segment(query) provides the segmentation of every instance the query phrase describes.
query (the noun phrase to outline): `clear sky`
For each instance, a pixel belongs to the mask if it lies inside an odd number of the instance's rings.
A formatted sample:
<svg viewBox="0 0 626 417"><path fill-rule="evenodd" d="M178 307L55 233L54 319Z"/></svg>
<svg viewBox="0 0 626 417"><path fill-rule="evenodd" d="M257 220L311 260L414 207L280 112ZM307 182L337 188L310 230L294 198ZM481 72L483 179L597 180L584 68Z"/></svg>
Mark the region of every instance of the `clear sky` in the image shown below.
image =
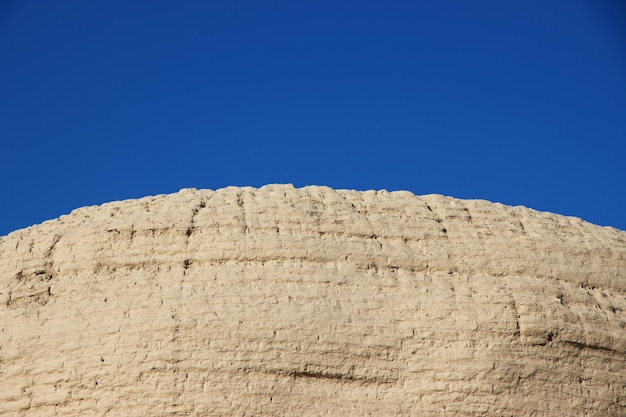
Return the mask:
<svg viewBox="0 0 626 417"><path fill-rule="evenodd" d="M65 214L81 206L171 192L187 187L216 189L230 185L261 186L268 183L292 183L297 187L314 184L349 189L409 190L417 194L437 193L462 198L477 198L580 217L593 223L626 229L626 9L622 0L533 0L261 1L0 0L0 235Z"/></svg>

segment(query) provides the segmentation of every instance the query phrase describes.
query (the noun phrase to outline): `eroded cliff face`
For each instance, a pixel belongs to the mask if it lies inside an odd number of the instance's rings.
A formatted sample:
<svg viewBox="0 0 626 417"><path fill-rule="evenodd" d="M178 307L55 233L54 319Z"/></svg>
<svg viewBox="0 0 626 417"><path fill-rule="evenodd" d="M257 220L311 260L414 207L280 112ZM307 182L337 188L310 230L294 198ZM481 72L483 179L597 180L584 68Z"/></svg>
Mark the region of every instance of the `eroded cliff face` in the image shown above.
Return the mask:
<svg viewBox="0 0 626 417"><path fill-rule="evenodd" d="M595 226L576 219L481 201L466 201L434 195L417 197L407 192L361 192L273 185L260 188L228 188L216 191L186 189L178 193L78 209L69 215L0 238L0 416L319 416L416 416L626 416L626 232Z"/></svg>

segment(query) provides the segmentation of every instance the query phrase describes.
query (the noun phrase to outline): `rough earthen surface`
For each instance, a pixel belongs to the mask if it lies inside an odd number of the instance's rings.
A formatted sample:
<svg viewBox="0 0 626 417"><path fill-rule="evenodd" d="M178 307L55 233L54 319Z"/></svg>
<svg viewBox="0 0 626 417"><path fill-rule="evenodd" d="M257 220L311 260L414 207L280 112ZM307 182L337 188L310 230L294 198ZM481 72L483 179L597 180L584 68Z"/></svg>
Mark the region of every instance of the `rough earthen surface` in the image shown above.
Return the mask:
<svg viewBox="0 0 626 417"><path fill-rule="evenodd" d="M0 238L0 416L472 416L626 416L626 233L566 217L480 201L466 201L434 195L417 197L407 192L361 192L273 185L260 188L228 188L216 191L187 189L178 193L77 209L71 214Z"/></svg>

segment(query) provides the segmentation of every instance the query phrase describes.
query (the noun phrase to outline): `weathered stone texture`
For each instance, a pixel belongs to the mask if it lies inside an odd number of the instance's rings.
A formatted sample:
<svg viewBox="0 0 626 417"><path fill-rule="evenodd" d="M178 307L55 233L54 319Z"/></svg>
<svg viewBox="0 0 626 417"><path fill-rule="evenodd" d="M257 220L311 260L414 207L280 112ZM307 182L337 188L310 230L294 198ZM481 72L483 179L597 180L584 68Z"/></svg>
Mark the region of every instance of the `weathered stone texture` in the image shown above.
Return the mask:
<svg viewBox="0 0 626 417"><path fill-rule="evenodd" d="M481 201L467 201L434 195L417 197L407 192L361 192L273 185L258 189L233 187L215 191L187 189L178 193L77 209L72 214L0 237L0 416L399 416L626 416L626 232L592 225L577 219Z"/></svg>

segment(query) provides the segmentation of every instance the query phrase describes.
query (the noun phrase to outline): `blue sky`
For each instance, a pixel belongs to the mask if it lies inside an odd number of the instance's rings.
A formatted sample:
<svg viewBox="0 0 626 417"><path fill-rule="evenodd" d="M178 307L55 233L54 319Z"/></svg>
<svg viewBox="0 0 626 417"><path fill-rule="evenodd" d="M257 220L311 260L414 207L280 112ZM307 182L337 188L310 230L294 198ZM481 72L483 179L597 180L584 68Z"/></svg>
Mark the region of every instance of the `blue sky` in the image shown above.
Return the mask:
<svg viewBox="0 0 626 417"><path fill-rule="evenodd" d="M65 214L77 207L176 191L185 187L216 189L230 185L261 186L268 183L292 183L298 187L313 184L352 189L409 190L417 194L437 193L462 198L478 198L580 217L593 223L626 229L626 8L618 1L406 1L117 1L3 1L0 9L0 235Z"/></svg>

